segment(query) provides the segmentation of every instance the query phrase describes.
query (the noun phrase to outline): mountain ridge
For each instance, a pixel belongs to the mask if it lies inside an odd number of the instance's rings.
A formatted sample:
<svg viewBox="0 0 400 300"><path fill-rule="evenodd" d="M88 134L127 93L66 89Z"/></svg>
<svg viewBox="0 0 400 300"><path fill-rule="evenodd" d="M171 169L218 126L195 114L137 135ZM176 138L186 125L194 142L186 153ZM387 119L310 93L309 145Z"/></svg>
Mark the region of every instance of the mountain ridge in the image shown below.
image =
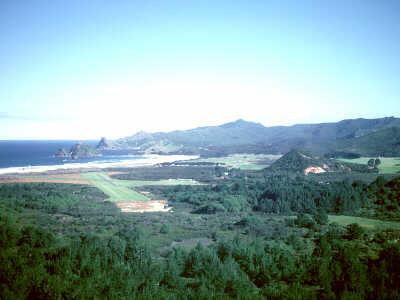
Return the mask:
<svg viewBox="0 0 400 300"><path fill-rule="evenodd" d="M111 146L122 149L134 149L145 153L180 154L223 155L234 153L260 153L283 154L294 148L299 148L314 152L320 155L335 151L349 152L365 156L389 155L400 156L400 118L390 117L367 119L363 118L342 120L338 122L307 124L297 124L289 126L273 126L267 127L259 123L246 121L241 119L219 125L198 127L187 130L178 130L167 132L159 132L151 133L140 131L130 136L113 141ZM390 136L390 144L384 141Z"/></svg>

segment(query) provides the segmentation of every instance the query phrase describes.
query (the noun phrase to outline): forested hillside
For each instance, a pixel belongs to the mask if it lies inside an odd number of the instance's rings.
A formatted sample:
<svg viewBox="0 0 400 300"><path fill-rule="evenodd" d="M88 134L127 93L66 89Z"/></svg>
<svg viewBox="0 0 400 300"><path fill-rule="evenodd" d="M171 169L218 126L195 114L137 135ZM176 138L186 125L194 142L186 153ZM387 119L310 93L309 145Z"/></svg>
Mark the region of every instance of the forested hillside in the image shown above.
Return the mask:
<svg viewBox="0 0 400 300"><path fill-rule="evenodd" d="M204 155L224 155L232 153L287 153L293 148L305 149L322 155L331 152L342 152L346 155L353 154L372 156L395 156L400 154L400 136L399 132L400 122L398 118L391 117L376 119L359 119L345 120L334 123L308 124L299 124L291 126L280 126L266 127L261 124L239 120L217 126L211 126L195 128L190 130L152 133L140 132L131 136L117 140L112 143L112 147L125 149L129 148L144 152L163 153L194 153Z"/></svg>
<svg viewBox="0 0 400 300"><path fill-rule="evenodd" d="M376 156L393 157L400 156L400 127L390 127L375 132L369 133L357 138L348 139L340 140L333 142L334 147L340 151L343 151L353 153L357 153L363 156Z"/></svg>

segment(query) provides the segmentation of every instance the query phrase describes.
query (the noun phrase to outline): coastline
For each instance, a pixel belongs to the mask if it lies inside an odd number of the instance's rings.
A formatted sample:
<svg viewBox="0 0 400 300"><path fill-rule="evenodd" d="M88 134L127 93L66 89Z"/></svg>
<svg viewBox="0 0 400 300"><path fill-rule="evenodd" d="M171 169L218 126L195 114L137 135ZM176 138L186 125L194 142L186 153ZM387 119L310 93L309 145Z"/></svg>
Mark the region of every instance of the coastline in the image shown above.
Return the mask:
<svg viewBox="0 0 400 300"><path fill-rule="evenodd" d="M191 155L163 155L150 154L146 155L139 155L145 158L137 159L127 160L116 162L98 162L76 163L71 163L60 165L31 166L16 167L0 168L0 175L11 174L16 174L39 173L50 171L62 170L81 169L93 169L116 168L132 168L136 167L149 166L158 164L183 160L190 160L199 158L199 156Z"/></svg>

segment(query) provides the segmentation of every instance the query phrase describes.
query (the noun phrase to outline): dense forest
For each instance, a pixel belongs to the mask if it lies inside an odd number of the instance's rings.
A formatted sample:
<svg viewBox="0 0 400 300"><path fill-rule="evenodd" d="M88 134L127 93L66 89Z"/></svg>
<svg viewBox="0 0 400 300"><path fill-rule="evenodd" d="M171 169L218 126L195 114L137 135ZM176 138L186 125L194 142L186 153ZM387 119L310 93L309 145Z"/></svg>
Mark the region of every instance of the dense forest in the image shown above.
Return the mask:
<svg viewBox="0 0 400 300"><path fill-rule="evenodd" d="M198 186L147 186L142 188L156 197L167 199L174 208L174 213L121 213L115 204L106 200L106 195L92 186L48 183L17 183L0 185L0 297L6 299L96 299L100 298L123 299L266 299L399 299L400 271L400 231L395 228L364 228L355 223L345 226L329 221L328 214L346 214L394 221L399 219L400 177L385 177L370 173L353 175L341 174L302 176L296 173L275 173L229 169L216 165L180 167L148 168L140 179L187 178L198 172L196 178L207 184ZM134 169L130 173L115 175L123 179L138 179L140 171Z"/></svg>
<svg viewBox="0 0 400 300"><path fill-rule="evenodd" d="M312 246L292 234L285 241L287 248L272 245L267 241L255 238L250 242L238 236L231 240L219 241L207 248L199 244L189 252L176 247L162 260L152 257L146 245L146 238L138 228L131 231L123 229L111 237L102 237L91 235L81 235L67 241L57 237L45 230L29 226L18 227L12 217L1 214L0 295L6 299L44 299L79 298L92 299L105 297L117 299L196 299L227 298L262 299L266 297L274 299L378 299L394 299L399 297L398 289L400 279L398 271L400 267L400 244L390 241L384 242L389 232L374 235L366 233L361 227L354 225L343 228L336 225L324 225L320 218L313 219L322 223L312 239ZM300 215L295 226L308 226Z"/></svg>
<svg viewBox="0 0 400 300"><path fill-rule="evenodd" d="M194 213L238 212L243 211L260 211L266 213L271 213L289 215L297 213L312 213L318 209L322 209L329 213L357 215L396 220L400 219L399 208L400 197L399 192L400 177L388 181L382 176L378 176L372 183L368 184L363 181L347 177L341 181L316 181L314 177L310 178L289 174L279 174L260 178L248 178L244 179L239 176L229 184L222 183L203 186L150 187L148 189L175 204L184 203L192 205L195 209Z"/></svg>

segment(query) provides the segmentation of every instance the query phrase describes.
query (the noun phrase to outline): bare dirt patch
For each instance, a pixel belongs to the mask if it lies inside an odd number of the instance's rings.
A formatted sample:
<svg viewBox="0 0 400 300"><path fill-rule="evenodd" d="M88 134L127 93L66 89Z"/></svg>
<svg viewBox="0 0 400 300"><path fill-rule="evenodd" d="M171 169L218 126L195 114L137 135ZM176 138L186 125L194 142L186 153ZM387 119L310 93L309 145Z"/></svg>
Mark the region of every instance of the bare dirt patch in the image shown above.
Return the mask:
<svg viewBox="0 0 400 300"><path fill-rule="evenodd" d="M304 174L307 175L310 173L313 173L317 174L319 173L323 173L328 172L322 168L317 166L318 167L313 166L310 166L304 170Z"/></svg>
<svg viewBox="0 0 400 300"><path fill-rule="evenodd" d="M81 178L81 174L79 173L74 173L70 174L59 174L51 175L51 177L60 178L68 178L79 179Z"/></svg>
<svg viewBox="0 0 400 300"><path fill-rule="evenodd" d="M143 201L125 202L116 202L116 205L120 208L122 212L136 212L140 213L147 212L167 212L171 210L173 208L167 206L167 201L163 200L151 200L147 201Z"/></svg>
<svg viewBox="0 0 400 300"><path fill-rule="evenodd" d="M309 159L313 159L311 157L307 156L304 154L299 152L300 155L304 158Z"/></svg>
<svg viewBox="0 0 400 300"><path fill-rule="evenodd" d="M106 175L110 176L124 174L127 172L113 171L111 171L106 173L108 174Z"/></svg>
<svg viewBox="0 0 400 300"><path fill-rule="evenodd" d="M83 181L63 179L50 179L30 178L20 178L18 179L6 179L0 180L0 183L29 183L36 182L55 183L60 183L77 184L81 184L90 185L92 184L88 181Z"/></svg>

